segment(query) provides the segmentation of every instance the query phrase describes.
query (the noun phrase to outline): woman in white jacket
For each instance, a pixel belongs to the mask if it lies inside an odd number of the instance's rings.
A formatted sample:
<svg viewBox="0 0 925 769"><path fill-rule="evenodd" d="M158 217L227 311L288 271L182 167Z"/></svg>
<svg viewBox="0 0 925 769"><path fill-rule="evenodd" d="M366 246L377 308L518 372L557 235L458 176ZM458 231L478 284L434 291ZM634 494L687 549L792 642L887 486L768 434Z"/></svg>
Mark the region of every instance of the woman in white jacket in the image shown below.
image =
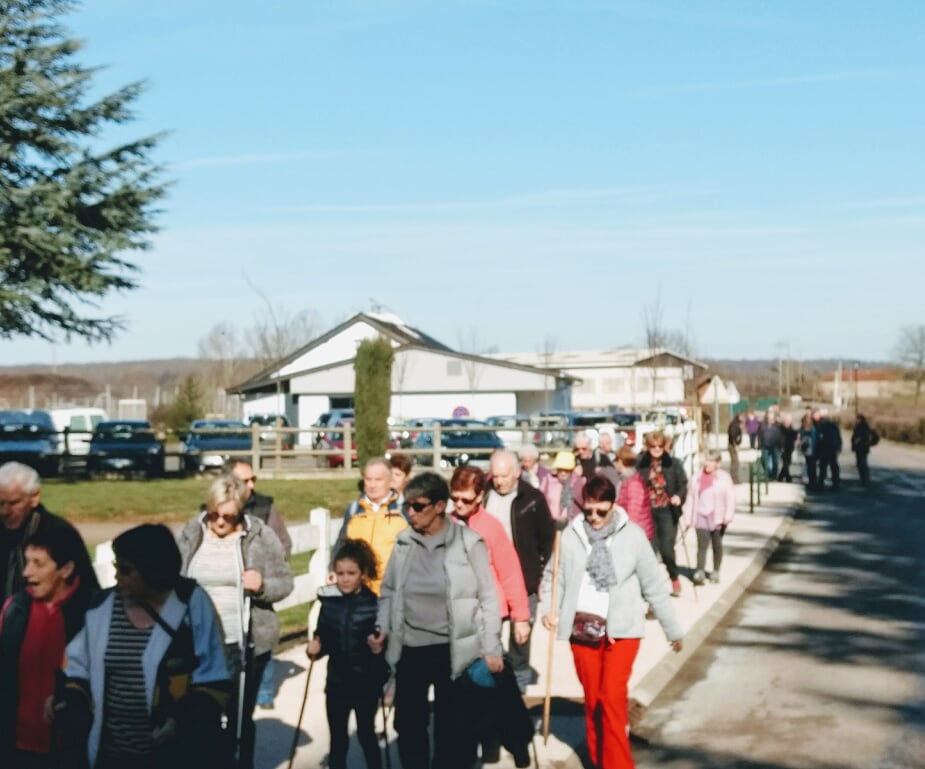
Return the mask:
<svg viewBox="0 0 925 769"><path fill-rule="evenodd" d="M583 516L578 516L562 531L555 606L551 604L553 564L548 564L541 589L540 615L546 629L557 629L557 637L570 640L576 671L584 691L586 736L591 763L599 769L633 768L628 732L628 682L645 628L646 602L648 602L676 653L682 649L682 631L672 606L668 587L644 530L630 520L624 510L615 504L616 489L610 480L600 475L590 479L583 491Z"/></svg>
<svg viewBox="0 0 925 769"><path fill-rule="evenodd" d="M694 584L701 585L708 579L718 584L723 553L722 539L726 529L734 517L736 505L734 484L730 475L720 468L721 458L719 452L711 451L706 456L703 467L697 472L689 485L682 515L684 531L693 526L697 537L697 568L692 577ZM707 551L712 544L713 569L708 575L705 570Z"/></svg>

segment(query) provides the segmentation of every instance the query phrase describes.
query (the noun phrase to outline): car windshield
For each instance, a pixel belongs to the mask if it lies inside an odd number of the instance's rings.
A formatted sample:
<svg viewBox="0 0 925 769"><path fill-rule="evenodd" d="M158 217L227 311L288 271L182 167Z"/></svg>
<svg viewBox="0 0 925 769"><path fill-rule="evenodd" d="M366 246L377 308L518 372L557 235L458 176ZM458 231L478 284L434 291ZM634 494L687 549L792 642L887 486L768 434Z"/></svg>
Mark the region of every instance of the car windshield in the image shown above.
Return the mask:
<svg viewBox="0 0 925 769"><path fill-rule="evenodd" d="M246 439L250 437L250 432L246 425L238 422L228 421L216 422L202 422L194 423L192 427L193 433L213 438L221 438L225 437Z"/></svg>
<svg viewBox="0 0 925 769"><path fill-rule="evenodd" d="M150 442L153 438L153 433L150 426L126 424L115 424L98 427L94 439L98 441L127 442Z"/></svg>
<svg viewBox="0 0 925 769"><path fill-rule="evenodd" d="M614 423L622 427L629 427L634 426L637 421L639 421L639 414L614 414L613 419Z"/></svg>

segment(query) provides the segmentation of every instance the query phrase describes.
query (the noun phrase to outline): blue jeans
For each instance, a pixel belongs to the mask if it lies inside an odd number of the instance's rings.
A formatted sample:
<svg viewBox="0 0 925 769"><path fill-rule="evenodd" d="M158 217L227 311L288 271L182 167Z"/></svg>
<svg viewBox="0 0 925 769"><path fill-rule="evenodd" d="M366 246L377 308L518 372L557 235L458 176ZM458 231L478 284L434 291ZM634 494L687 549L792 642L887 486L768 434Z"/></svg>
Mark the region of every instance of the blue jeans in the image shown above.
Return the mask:
<svg viewBox="0 0 925 769"><path fill-rule="evenodd" d="M256 701L258 705L272 705L275 699L276 688L274 667L275 663L272 657L270 657L264 669L260 682Z"/></svg>
<svg viewBox="0 0 925 769"><path fill-rule="evenodd" d="M774 481L778 480L780 457L780 450L777 448L762 448L762 459L767 470L769 480Z"/></svg>

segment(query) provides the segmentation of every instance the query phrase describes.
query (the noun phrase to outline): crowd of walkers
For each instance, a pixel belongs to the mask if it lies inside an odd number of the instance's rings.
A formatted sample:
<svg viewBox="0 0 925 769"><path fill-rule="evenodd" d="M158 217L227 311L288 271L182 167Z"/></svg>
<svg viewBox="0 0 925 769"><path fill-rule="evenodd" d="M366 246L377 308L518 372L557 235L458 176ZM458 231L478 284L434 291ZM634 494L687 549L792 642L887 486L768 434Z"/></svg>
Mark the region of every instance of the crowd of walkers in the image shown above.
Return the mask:
<svg viewBox="0 0 925 769"><path fill-rule="evenodd" d="M358 496L346 509L306 650L312 663L326 657L325 710L330 730L330 769L346 769L351 713L366 767L382 769L376 709L391 704L402 769L463 769L498 762L504 748L519 768L529 766L535 728L522 696L539 675L530 663L533 623L538 620L557 637L568 642L582 689L589 760L598 769L633 767L628 736L627 685L648 620L657 620L671 648L681 651L683 635L671 599L682 591L675 550L680 530L696 532L697 564L690 577L695 584L720 581L724 534L735 514L734 477L721 468L721 455L709 452L690 480L663 432L647 433L641 452L591 445L584 434L544 465L535 446L494 452L487 471L470 465L456 467L449 481L436 472L412 473L411 461L399 454L366 462ZM240 460L210 484L199 512L175 535L164 525L142 524L114 539L116 586L100 591L86 548L75 528L42 507L40 480L34 470L13 462L0 467L2 611L0 620L0 766L15 769L56 767L156 769L210 766L253 769L255 748L254 709L272 694L271 656L280 634L273 606L293 589L289 536L272 499L257 492L251 466ZM755 443L774 478L787 481L793 450L814 458L811 482L840 477L823 448L834 443L825 413L808 413L797 427L771 413L754 428ZM753 435L749 420L738 417L730 425L730 447ZM876 444L876 435L860 418L852 448Z"/></svg>
<svg viewBox="0 0 925 769"><path fill-rule="evenodd" d="M843 448L841 429L838 423L825 408L806 407L797 426L791 414L781 414L778 405L772 404L766 411L763 419L759 419L753 409L733 416L727 430L730 459L730 472L735 481L739 480L738 451L743 442L743 436L747 436L750 448L759 450L761 464L769 479L784 482L793 482L791 466L796 452L802 457L802 473L799 479L812 491L820 491L826 488L827 479L833 491L839 490L841 482L840 454ZM864 414L857 414L851 436L851 449L855 456L860 483L866 487L871 482L868 458L871 448L879 442L879 434L870 426Z"/></svg>

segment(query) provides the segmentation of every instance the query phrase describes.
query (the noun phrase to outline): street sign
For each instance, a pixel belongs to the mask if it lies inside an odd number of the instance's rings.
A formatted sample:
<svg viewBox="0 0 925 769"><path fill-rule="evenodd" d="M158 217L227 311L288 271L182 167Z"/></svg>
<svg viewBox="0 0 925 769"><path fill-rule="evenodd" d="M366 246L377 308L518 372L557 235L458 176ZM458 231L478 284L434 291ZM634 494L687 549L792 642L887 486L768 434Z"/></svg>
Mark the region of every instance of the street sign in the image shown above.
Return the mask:
<svg viewBox="0 0 925 769"><path fill-rule="evenodd" d="M461 405L454 408L452 413L452 417L458 419L465 418L470 416L470 412L468 408Z"/></svg>

